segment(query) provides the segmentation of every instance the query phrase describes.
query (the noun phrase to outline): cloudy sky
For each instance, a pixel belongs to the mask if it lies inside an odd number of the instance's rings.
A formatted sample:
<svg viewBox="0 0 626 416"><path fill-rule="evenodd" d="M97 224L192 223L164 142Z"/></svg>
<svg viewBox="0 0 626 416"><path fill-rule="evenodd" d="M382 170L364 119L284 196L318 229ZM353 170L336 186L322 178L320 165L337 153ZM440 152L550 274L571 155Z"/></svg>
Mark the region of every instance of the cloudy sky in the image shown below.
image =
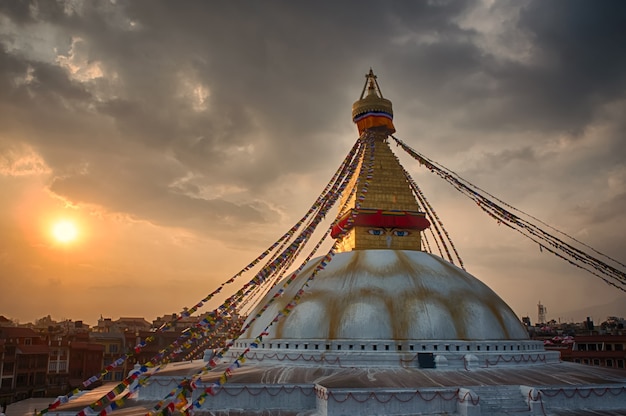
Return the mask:
<svg viewBox="0 0 626 416"><path fill-rule="evenodd" d="M149 320L193 305L252 260L307 211L358 137L350 115L370 66L376 71L383 94L394 102L396 134L411 147L514 206L625 263L626 231L626 3L619 1L457 1L383 2L31 1L0 1L0 314L26 323L47 315L95 324L99 317L142 316ZM536 320L538 300L548 307L548 318L582 320L580 308L614 302L626 305L624 293L538 249L537 245L495 223L466 198L410 158L400 158L442 218L469 271L493 288L519 314ZM52 235L53 227L63 220L75 223L77 238L64 244Z"/></svg>

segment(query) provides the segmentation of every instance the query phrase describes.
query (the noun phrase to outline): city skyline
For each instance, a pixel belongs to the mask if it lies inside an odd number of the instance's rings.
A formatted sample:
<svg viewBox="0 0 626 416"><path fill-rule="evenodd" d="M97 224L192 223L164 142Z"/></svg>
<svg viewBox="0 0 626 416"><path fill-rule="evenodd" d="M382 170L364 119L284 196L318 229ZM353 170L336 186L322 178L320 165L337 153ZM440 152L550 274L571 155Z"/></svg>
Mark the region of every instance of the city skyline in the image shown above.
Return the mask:
<svg viewBox="0 0 626 416"><path fill-rule="evenodd" d="M625 143L626 59L622 52L626 31L619 19L626 7L618 1L593 5L588 2L499 2L481 1L398 4L359 3L359 7L323 2L312 5L272 2L244 5L195 2L2 2L0 13L0 315L28 323L45 316L96 323L99 316L161 316L190 307L245 266L292 226L314 201L358 136L349 113L370 67L376 72L384 96L393 102L397 138L499 198L624 263L626 195ZM492 220L440 179L392 146L442 219L469 272L487 284L507 302L518 316L535 316L538 300L548 307L548 316L578 321L585 318L563 316L589 305L626 304L625 293L562 261ZM367 19L373 7L382 18L374 24Z"/></svg>

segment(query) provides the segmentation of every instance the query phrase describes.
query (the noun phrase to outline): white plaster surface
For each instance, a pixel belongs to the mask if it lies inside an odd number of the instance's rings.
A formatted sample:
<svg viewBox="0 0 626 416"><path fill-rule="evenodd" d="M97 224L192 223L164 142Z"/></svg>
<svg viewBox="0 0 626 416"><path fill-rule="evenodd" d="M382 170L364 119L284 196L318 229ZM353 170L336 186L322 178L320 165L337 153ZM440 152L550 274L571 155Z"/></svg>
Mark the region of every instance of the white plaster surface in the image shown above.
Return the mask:
<svg viewBox="0 0 626 416"><path fill-rule="evenodd" d="M243 338L253 338L260 334L301 288L305 289L304 295L291 313L270 327L268 339L274 338L289 339L313 338L318 339L399 339L486 340L527 339L527 332L515 314L498 295L472 275L432 254L416 251L384 250L359 250L336 255L316 277L304 287L319 259L313 260L288 287L280 282L249 315L254 317L282 287L284 291L250 327Z"/></svg>

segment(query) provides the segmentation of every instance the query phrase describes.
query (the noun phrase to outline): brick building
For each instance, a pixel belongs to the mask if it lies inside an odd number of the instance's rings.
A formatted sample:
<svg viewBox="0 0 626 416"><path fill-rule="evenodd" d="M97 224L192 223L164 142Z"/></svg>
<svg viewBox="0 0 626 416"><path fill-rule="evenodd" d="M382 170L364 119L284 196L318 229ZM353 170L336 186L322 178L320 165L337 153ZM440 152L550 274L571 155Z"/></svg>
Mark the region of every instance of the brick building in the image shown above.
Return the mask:
<svg viewBox="0 0 626 416"><path fill-rule="evenodd" d="M10 327L0 327L1 352L0 359L0 398L4 399L19 400L29 397L44 397L46 391L48 368L48 358L50 354L50 349L45 340L36 332L30 328Z"/></svg>

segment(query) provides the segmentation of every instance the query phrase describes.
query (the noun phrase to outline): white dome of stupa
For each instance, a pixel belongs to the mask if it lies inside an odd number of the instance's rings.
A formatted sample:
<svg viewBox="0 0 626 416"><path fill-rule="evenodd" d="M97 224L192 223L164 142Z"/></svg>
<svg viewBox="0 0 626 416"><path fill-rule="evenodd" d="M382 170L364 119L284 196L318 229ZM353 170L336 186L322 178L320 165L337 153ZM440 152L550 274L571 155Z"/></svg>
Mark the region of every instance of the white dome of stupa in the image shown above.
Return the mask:
<svg viewBox="0 0 626 416"><path fill-rule="evenodd" d="M331 262L310 281L301 299L289 315L272 325L265 339L301 340L310 339L339 340L343 339L362 340L528 340L527 331L513 312L497 294L475 277L435 255L420 251L384 250L356 250L335 255ZM253 338L260 333L305 284L320 260L313 260L283 291L281 282L259 303L259 309L280 291L281 295L249 328L243 338ZM260 310L253 310L249 316L255 317Z"/></svg>

